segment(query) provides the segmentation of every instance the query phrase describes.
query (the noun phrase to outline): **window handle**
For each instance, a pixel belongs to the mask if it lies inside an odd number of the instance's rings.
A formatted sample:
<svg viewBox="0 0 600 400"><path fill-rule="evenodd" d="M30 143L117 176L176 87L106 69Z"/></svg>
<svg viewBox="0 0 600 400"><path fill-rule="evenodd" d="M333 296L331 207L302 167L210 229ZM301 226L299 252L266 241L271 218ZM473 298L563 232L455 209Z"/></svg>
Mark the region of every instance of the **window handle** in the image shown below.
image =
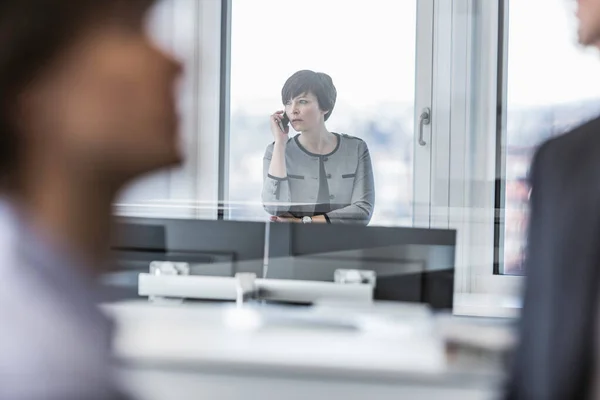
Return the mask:
<svg viewBox="0 0 600 400"><path fill-rule="evenodd" d="M418 142L420 146L426 146L427 143L424 141L423 136L423 126L425 125L429 125L431 122L431 109L427 107L428 108L424 108L420 116L419 127L419 133Z"/></svg>

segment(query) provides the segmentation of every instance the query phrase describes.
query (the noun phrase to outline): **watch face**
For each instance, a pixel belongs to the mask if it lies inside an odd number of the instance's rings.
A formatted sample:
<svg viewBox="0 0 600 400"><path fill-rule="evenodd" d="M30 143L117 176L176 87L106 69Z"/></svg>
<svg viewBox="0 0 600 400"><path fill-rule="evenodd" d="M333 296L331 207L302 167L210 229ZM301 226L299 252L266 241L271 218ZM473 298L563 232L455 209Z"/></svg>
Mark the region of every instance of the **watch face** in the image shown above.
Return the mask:
<svg viewBox="0 0 600 400"><path fill-rule="evenodd" d="M304 216L306 217L303 217L302 222L305 223L310 223L312 222L312 218L308 216Z"/></svg>

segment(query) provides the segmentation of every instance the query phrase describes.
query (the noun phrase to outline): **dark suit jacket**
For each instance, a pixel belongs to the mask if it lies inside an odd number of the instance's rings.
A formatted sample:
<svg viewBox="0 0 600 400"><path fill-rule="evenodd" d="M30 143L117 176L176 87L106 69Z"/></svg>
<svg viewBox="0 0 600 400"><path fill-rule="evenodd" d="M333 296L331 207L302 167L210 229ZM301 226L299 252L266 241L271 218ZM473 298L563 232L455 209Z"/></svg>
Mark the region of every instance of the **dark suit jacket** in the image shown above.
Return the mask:
<svg viewBox="0 0 600 400"><path fill-rule="evenodd" d="M587 399L591 390L591 380L595 364L596 344L600 337L596 329L597 322L600 260L600 117L567 134L551 140L539 147L531 168L531 213L526 264L526 283L524 305L520 328L520 344L516 351L507 398L511 400L537 399L546 400Z"/></svg>

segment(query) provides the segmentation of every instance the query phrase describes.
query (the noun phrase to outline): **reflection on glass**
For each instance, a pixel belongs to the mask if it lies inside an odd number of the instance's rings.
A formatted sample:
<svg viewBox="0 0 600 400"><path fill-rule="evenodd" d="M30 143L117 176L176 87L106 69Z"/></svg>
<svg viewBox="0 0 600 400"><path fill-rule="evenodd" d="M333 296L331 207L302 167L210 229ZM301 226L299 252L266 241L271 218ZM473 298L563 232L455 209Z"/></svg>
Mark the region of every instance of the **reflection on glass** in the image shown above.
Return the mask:
<svg viewBox="0 0 600 400"><path fill-rule="evenodd" d="M334 109L337 97L337 91L329 74L303 70L295 73L286 81L281 91L282 102L286 108L271 114L270 127L275 141L266 148L263 166L264 181L262 195L263 207L273 216L272 221L285 222L357 223L367 225L371 219L375 201L374 181L370 154L366 143L360 138L328 131L326 124ZM290 126L299 134L289 138Z"/></svg>

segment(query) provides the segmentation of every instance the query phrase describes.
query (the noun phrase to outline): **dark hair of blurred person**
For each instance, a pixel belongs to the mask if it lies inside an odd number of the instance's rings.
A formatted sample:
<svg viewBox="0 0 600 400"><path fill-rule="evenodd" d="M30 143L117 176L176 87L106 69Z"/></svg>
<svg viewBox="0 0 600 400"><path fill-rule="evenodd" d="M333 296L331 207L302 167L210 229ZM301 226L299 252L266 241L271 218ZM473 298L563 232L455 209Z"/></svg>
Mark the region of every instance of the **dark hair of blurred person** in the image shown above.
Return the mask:
<svg viewBox="0 0 600 400"><path fill-rule="evenodd" d="M95 278L102 273L108 253L112 204L120 189L134 178L157 169L178 164L181 160L177 137L174 84L181 71L180 64L154 44L146 31L146 20L154 0L2 0L0 6L0 166L0 327L0 399L77 399L115 398L119 391L114 384L110 364L110 323L96 307Z"/></svg>

